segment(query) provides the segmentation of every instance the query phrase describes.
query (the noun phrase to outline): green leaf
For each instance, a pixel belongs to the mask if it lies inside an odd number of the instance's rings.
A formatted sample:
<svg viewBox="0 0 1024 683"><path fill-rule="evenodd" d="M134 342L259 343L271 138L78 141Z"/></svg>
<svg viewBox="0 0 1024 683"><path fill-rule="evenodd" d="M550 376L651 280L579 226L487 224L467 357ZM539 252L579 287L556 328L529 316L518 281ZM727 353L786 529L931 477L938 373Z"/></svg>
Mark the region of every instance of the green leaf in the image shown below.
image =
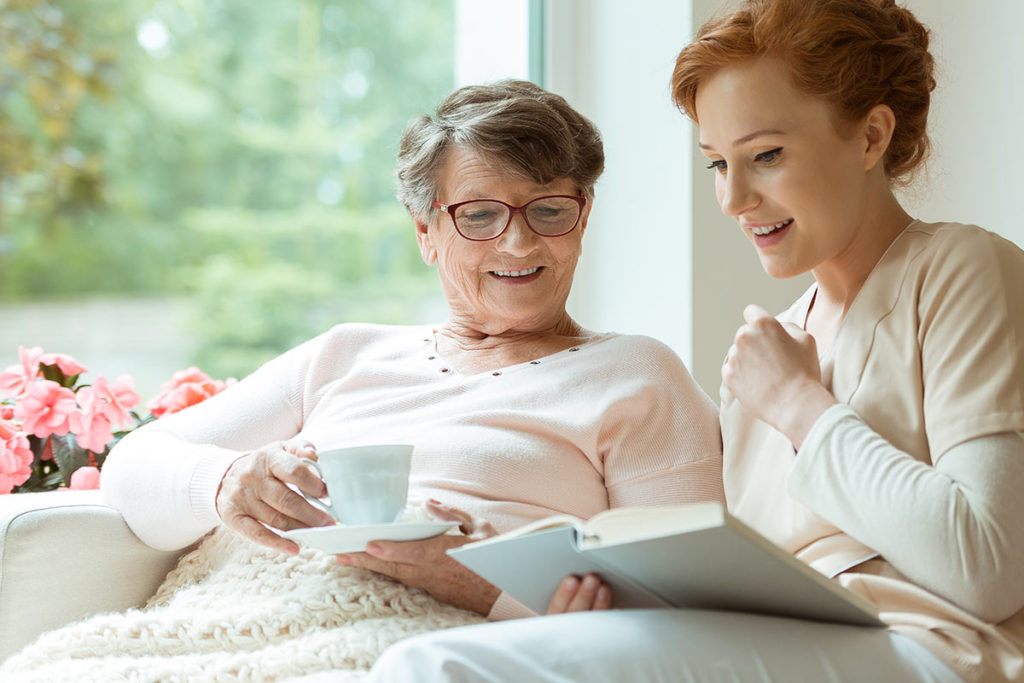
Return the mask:
<svg viewBox="0 0 1024 683"><path fill-rule="evenodd" d="M28 437L29 445L34 457L33 460L34 463L40 463L42 460L42 456L46 443L46 438L42 439L34 435L29 435Z"/></svg>
<svg viewBox="0 0 1024 683"><path fill-rule="evenodd" d="M39 370L44 379L56 382L63 386L67 386L65 383L66 377L56 364L39 364Z"/></svg>
<svg viewBox="0 0 1024 683"><path fill-rule="evenodd" d="M89 452L78 444L73 434L69 434L61 436L54 435L50 437L53 447L54 458L59 468L64 484L69 486L71 476L75 470L89 464Z"/></svg>
<svg viewBox="0 0 1024 683"><path fill-rule="evenodd" d="M44 477L41 482L40 486L41 490L51 490L56 488L63 483L62 475L60 471L58 470Z"/></svg>

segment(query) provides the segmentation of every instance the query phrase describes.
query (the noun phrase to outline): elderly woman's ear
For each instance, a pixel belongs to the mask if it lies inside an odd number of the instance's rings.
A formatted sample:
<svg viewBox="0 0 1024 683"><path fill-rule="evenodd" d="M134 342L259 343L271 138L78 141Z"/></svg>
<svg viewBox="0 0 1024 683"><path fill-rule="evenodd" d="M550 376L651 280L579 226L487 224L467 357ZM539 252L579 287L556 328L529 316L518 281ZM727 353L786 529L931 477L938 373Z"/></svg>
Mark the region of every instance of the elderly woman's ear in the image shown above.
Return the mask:
<svg viewBox="0 0 1024 683"><path fill-rule="evenodd" d="M580 219L578 229L582 235L586 229L591 211L593 207L593 197L587 199L586 205L583 209Z"/></svg>
<svg viewBox="0 0 1024 683"><path fill-rule="evenodd" d="M429 231L429 225L423 217L414 217L414 221L416 232L416 236L423 261L427 266L431 266L435 264L437 259L437 251L432 242L432 236Z"/></svg>

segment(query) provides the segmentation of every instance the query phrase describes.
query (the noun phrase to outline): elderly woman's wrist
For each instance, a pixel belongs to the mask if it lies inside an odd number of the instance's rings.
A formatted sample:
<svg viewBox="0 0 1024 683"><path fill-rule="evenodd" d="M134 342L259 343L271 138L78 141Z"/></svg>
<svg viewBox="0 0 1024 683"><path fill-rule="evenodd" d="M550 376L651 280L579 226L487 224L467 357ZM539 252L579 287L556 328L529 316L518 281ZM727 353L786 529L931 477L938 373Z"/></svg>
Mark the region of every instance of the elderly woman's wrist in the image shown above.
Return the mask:
<svg viewBox="0 0 1024 683"><path fill-rule="evenodd" d="M486 614L487 620L492 622L505 620L538 616L538 614L518 601L507 593L501 591L488 613Z"/></svg>
<svg viewBox="0 0 1024 683"><path fill-rule="evenodd" d="M488 618L502 591L492 584L483 582L480 589L473 597L471 604L466 607L468 609Z"/></svg>

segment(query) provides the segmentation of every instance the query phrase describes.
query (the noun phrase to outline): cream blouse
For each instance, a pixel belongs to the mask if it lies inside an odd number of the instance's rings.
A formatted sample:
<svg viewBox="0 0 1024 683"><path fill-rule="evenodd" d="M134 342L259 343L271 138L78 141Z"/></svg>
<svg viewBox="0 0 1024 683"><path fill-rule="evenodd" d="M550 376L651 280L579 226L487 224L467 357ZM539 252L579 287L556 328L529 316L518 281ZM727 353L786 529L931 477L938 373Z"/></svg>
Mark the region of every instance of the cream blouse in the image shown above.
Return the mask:
<svg viewBox="0 0 1024 683"><path fill-rule="evenodd" d="M797 456L785 436L752 417L723 388L721 412L726 498L733 513L806 562L877 604L886 623L928 647L968 680L1021 680L1024 675L1024 613L1021 592L993 585L969 586L959 593L945 589L958 583L933 577L959 574L968 580L977 564L1020 572L997 559L1021 553L1020 541L1004 544L997 530L1021 526L1020 519L987 519L991 510L1018 509L999 500L1016 494L994 486L984 495L964 496L957 472L970 471L970 481L1022 480L1024 445L1014 433L1024 431L1024 252L1006 240L974 226L914 222L894 241L871 273L821 360L823 381L843 405L827 411L814 426ZM802 324L813 294L813 287L778 319ZM1002 455L985 458L985 448L967 446L982 438ZM928 572L929 563L951 571ZM976 600L966 597L972 590L982 596ZM970 555L987 552L996 560ZM1003 610L990 608L1002 598Z"/></svg>

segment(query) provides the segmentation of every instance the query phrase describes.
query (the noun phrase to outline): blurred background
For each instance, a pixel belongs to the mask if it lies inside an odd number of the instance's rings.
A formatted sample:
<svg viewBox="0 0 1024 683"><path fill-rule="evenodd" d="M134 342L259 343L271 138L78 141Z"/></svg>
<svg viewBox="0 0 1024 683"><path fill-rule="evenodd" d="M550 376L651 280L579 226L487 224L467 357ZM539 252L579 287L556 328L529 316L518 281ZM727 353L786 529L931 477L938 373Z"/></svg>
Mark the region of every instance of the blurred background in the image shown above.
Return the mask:
<svg viewBox="0 0 1024 683"><path fill-rule="evenodd" d="M150 397L174 370L195 364L214 377L242 376L273 356L345 319L405 323L438 318L440 297L434 274L421 263L408 215L395 197L392 167L400 135L411 116L430 111L455 84L454 0L416 0L239 2L228 0L3 0L0 11L0 368L16 362L19 344L72 355L93 372L134 375L143 397Z"/></svg>
<svg viewBox="0 0 1024 683"><path fill-rule="evenodd" d="M410 118L431 110L454 86L506 77L528 78L560 94L598 125L605 139L606 172L600 181L568 310L586 328L656 336L678 352L708 394L717 397L721 362L748 302L781 311L808 285L807 278L776 282L763 273L753 249L713 200L713 180L696 146L696 130L670 104L668 80L678 51L706 18L734 0L273 0L0 0L0 369L16 362L18 344L73 355L95 374L132 374L146 399L176 370L196 363L213 377L242 376L278 353L340 322L439 323L445 313L434 273L420 262L410 220L394 195L392 168L400 133ZM932 158L916 184L900 193L910 212L921 219L975 222L1024 246L1024 225L1017 216L1024 136L1018 113L1024 106L1024 81L1005 70L1023 62L1024 1L901 0L932 28L939 82L931 108Z"/></svg>

